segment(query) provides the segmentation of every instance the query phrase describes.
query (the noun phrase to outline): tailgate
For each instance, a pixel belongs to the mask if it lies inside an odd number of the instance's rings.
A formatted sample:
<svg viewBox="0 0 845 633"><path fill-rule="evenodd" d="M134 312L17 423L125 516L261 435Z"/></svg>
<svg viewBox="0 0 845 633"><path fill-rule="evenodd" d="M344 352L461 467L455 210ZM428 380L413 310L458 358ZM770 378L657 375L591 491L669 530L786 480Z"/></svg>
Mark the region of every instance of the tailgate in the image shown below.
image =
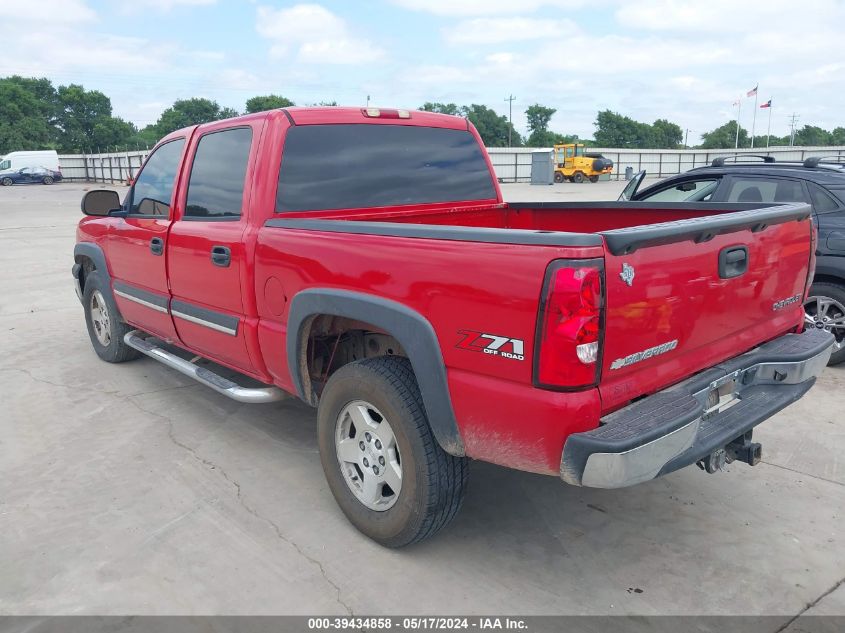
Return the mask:
<svg viewBox="0 0 845 633"><path fill-rule="evenodd" d="M605 232L606 317L600 389L604 411L620 407L635 398L663 388L795 328L804 321L802 301L811 257L812 224L808 205L785 205L778 207Z"/></svg>

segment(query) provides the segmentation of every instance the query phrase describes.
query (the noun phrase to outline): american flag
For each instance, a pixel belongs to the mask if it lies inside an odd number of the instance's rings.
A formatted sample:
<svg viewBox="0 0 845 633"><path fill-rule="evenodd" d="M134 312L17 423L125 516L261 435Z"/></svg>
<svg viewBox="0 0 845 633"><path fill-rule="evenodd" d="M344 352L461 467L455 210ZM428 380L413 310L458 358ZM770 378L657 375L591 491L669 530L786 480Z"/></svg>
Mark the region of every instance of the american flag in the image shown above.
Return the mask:
<svg viewBox="0 0 845 633"><path fill-rule="evenodd" d="M755 86L755 87L747 92L747 97L751 97L757 95L758 90L758 86Z"/></svg>

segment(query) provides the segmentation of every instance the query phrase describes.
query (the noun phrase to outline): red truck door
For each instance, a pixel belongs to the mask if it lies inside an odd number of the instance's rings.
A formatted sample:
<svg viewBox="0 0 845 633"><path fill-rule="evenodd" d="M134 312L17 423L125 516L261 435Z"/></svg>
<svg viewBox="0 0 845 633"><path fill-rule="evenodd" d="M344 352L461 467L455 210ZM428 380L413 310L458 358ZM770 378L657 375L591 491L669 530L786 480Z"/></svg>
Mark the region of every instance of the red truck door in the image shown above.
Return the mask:
<svg viewBox="0 0 845 633"><path fill-rule="evenodd" d="M252 171L251 157L256 153L263 121L234 126L229 121L206 127L191 140L179 194L181 215L171 228L168 244L168 272L172 297L171 312L180 339L187 346L205 356L250 373L253 368L247 349L242 292L251 291L248 282L242 282L242 276L247 275L243 236L248 225L249 187Z"/></svg>
<svg viewBox="0 0 845 633"><path fill-rule="evenodd" d="M175 194L175 183L186 145L186 137L176 137L158 146L148 158L126 198L123 208L129 215L114 220L110 227L107 240L108 257L114 284L115 299L122 314L127 321L140 327L144 330L170 340L177 339L173 322L168 312L169 294L166 267L166 242L174 214Z"/></svg>

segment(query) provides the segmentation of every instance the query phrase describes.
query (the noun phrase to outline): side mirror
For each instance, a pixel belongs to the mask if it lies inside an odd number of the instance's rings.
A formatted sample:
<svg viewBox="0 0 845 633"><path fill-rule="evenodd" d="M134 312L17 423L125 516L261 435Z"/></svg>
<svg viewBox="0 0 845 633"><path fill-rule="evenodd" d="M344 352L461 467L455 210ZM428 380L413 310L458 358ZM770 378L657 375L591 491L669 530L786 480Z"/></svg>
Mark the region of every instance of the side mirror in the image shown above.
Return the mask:
<svg viewBox="0 0 845 633"><path fill-rule="evenodd" d="M96 216L108 216L111 211L120 207L120 199L117 192L110 190L93 190L87 192L83 197L81 204L82 211L85 215Z"/></svg>

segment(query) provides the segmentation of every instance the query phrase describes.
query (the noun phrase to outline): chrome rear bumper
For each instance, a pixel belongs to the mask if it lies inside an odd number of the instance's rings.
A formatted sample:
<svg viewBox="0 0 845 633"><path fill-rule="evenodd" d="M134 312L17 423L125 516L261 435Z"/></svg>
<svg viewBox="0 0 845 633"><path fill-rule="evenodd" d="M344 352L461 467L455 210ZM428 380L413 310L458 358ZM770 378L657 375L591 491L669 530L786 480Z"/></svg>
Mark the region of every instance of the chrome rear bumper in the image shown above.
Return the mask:
<svg viewBox="0 0 845 633"><path fill-rule="evenodd" d="M652 395L605 417L597 429L569 436L564 446L560 469L561 478L570 484L602 488L619 488L643 482L696 462L725 446L804 395L824 369L832 353L833 335L814 329L801 334L788 334L700 373L684 382Z"/></svg>

